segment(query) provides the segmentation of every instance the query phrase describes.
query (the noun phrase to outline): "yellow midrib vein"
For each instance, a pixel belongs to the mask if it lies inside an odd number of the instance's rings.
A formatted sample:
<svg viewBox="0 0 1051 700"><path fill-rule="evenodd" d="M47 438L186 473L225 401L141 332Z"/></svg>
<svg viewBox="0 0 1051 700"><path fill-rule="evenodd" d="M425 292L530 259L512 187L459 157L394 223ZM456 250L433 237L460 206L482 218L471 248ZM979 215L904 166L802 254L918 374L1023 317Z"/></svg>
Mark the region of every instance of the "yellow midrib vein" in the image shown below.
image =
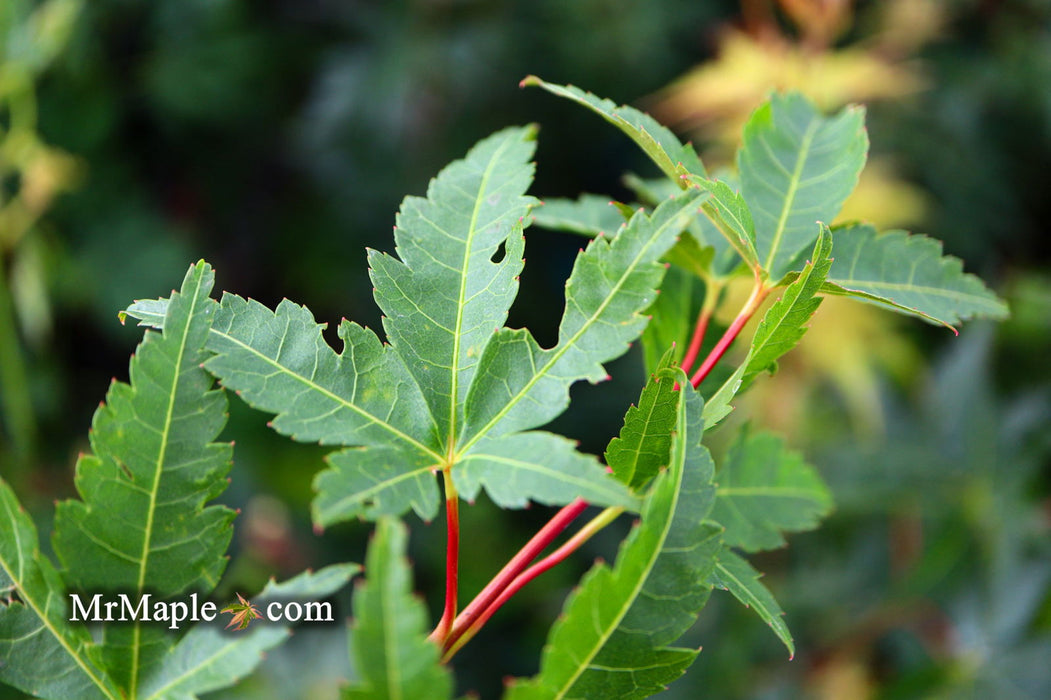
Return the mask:
<svg viewBox="0 0 1051 700"><path fill-rule="evenodd" d="M631 608L648 579L668 537L673 522L681 492L681 485L685 470L685 452L680 456L676 455L679 480L679 487L674 489L674 493L667 518L658 540L660 545L652 549L645 567L645 575L639 577L632 589L631 594L616 616L599 636L597 643L593 645L588 655L578 664L576 672L563 684L556 698L564 698L575 683L590 665L590 661L599 653ZM685 425L685 416L684 403L680 397L677 425Z"/></svg>
<svg viewBox="0 0 1051 700"><path fill-rule="evenodd" d="M474 205L464 246L463 261L460 272L460 282L457 302L456 317L453 332L453 348L451 362L451 373L449 419L447 450L451 457L454 452L457 429L457 414L460 365L459 360L462 328L468 275L467 270L471 253L472 244L477 231L477 222L487 185L496 163L510 143L509 139L502 142L490 158L483 172Z"/></svg>
<svg viewBox="0 0 1051 700"><path fill-rule="evenodd" d="M384 429L410 444L426 455L440 462L444 460L443 456L389 423L382 420L364 409L302 375L295 373L271 358L235 337L212 328L210 332L227 341L234 344L267 363L276 369L302 383L314 391L367 419L372 423Z"/></svg>
<svg viewBox="0 0 1051 700"><path fill-rule="evenodd" d="M787 223L788 216L795 198L803 169L810 150L811 143L816 133L819 123L816 119L809 124L803 136L797 156L796 163L790 178L789 185L784 201L773 240L767 258L763 266L765 270L770 271L777 254Z"/></svg>
<svg viewBox="0 0 1051 700"><path fill-rule="evenodd" d="M181 367L185 359L187 338L197 308L201 279L199 275L197 282L179 343L179 348L173 374L161 437L161 443L154 469L153 482L149 491L149 504L143 536L143 541L136 592L141 595L144 589L157 498L162 472L164 466L173 417L179 379L181 374ZM139 671L141 626L137 620L133 628L132 658L129 687L129 697L136 698Z"/></svg>

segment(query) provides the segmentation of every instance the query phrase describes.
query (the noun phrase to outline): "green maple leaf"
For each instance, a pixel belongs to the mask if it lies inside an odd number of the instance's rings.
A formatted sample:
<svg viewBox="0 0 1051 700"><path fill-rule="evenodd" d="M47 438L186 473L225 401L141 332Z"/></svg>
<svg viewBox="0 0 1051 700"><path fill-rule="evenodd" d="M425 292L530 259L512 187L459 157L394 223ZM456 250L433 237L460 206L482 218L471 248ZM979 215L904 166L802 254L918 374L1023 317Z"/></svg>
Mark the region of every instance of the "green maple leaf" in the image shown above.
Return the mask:
<svg viewBox="0 0 1051 700"><path fill-rule="evenodd" d="M625 352L647 323L643 311L652 303L665 270L658 260L673 246L694 212L699 194L690 190L663 202L650 214L637 211L615 236L595 238L579 256L567 284L566 305L556 346L542 349L527 330L501 328L517 291L524 247L523 229L535 200L525 194L533 173L534 130L529 127L503 130L477 144L464 159L447 166L430 184L426 198L408 197L401 206L395 235L397 257L372 251L368 254L376 300L384 312L385 344L370 330L344 320L338 330L344 351L337 353L322 340L321 327L306 308L284 300L275 310L228 293L219 301L207 347L212 354L204 366L251 405L276 414L271 427L299 441L346 446L328 457L329 468L316 479L315 520L320 526L351 518L401 514L410 508L426 519L435 517L441 498L434 474L444 470L462 497L472 500L482 488L502 507L521 507L530 502L565 504L580 496L594 504L637 508L637 499L592 456L578 452L573 441L534 428L550 421L567 407L569 385L583 379L594 382L607 378L603 364ZM166 304L162 301L138 302L126 311L147 325L157 325Z"/></svg>
<svg viewBox="0 0 1051 700"><path fill-rule="evenodd" d="M717 498L711 517L726 528L723 538L727 545L752 553L785 545L783 533L813 529L822 517L830 513L832 502L831 495L814 468L806 464L798 453L786 449L781 439L771 434L756 433L744 428L730 450L717 478Z"/></svg>

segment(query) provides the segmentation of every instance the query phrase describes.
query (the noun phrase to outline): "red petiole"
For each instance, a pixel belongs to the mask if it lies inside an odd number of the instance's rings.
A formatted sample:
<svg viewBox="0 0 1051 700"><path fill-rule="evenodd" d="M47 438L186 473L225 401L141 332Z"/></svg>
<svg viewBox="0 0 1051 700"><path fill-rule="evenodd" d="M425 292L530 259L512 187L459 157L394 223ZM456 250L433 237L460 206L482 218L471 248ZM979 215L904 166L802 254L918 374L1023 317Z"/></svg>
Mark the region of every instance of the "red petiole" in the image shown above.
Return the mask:
<svg viewBox="0 0 1051 700"><path fill-rule="evenodd" d="M439 635L439 628L430 637L441 643L444 650L448 650L467 628L471 627L475 622L500 595L563 530L587 508L587 502L579 498L563 508L534 535L475 598L468 604L452 623L446 634Z"/></svg>
<svg viewBox="0 0 1051 700"><path fill-rule="evenodd" d="M446 645L446 650L442 660L447 661L465 644L469 641L493 614L508 600L527 584L541 574L563 561L596 533L612 521L623 512L623 508L611 507L604 510L551 554L530 567L513 579L485 609L467 626L450 637Z"/></svg>
<svg viewBox="0 0 1051 700"><path fill-rule="evenodd" d="M700 352L709 322L715 309L720 290L709 283L708 289L701 309L699 314L691 341L681 365L684 372L689 373Z"/></svg>
<svg viewBox="0 0 1051 700"><path fill-rule="evenodd" d="M437 626L429 637L438 641L444 640L448 635L457 612L458 596L459 515L458 510L459 497L452 482L449 468L442 471L446 498L447 541L446 560L446 594L443 615Z"/></svg>
<svg viewBox="0 0 1051 700"><path fill-rule="evenodd" d="M690 379L691 384L696 388L708 375L723 356L748 322L759 308L770 290L757 276L752 292L744 306L697 370Z"/></svg>

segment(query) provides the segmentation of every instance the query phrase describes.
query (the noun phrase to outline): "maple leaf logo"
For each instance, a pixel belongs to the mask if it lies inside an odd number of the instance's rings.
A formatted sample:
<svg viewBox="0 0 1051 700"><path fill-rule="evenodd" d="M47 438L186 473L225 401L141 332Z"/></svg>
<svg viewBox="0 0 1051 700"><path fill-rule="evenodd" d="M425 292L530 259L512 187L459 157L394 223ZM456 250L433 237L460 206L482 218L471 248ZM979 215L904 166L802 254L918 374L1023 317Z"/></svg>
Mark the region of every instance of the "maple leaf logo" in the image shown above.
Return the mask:
<svg viewBox="0 0 1051 700"><path fill-rule="evenodd" d="M247 628L251 621L261 617L259 610L237 592L238 603L231 604L221 610L223 614L229 613L233 616L226 629L236 626L236 630L243 630Z"/></svg>

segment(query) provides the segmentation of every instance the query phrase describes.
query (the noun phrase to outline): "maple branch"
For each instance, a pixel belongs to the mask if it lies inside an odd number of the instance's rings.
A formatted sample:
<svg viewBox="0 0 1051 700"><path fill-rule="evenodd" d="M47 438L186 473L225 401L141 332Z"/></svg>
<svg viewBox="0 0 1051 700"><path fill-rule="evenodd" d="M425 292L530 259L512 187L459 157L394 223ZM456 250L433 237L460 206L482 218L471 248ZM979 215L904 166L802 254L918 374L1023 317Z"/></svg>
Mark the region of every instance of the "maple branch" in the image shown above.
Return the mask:
<svg viewBox="0 0 1051 700"><path fill-rule="evenodd" d="M759 308L770 290L757 275L756 282L748 299L737 316L702 363L695 374L690 378L691 384L696 388L708 375L740 333L743 328Z"/></svg>
<svg viewBox="0 0 1051 700"><path fill-rule="evenodd" d="M468 626L451 639L447 650L443 656L442 663L446 662L477 633L490 617L508 600L527 584L541 574L563 561L595 534L618 517L624 511L624 507L608 507L590 521L555 551L514 578L485 610Z"/></svg>
<svg viewBox="0 0 1051 700"><path fill-rule="evenodd" d="M587 508L588 503L582 499L578 498L559 511L521 548L454 620L448 633L442 637L437 636L438 629L430 637L440 639L447 653L457 640L485 611L493 602L565 528Z"/></svg>
<svg viewBox="0 0 1051 700"><path fill-rule="evenodd" d="M452 481L450 469L443 469L443 483L446 499L447 542L446 561L446 592L443 616L429 638L436 642L443 643L449 634L453 621L456 616L458 603L458 568L460 531L458 506L459 500L458 494Z"/></svg>

